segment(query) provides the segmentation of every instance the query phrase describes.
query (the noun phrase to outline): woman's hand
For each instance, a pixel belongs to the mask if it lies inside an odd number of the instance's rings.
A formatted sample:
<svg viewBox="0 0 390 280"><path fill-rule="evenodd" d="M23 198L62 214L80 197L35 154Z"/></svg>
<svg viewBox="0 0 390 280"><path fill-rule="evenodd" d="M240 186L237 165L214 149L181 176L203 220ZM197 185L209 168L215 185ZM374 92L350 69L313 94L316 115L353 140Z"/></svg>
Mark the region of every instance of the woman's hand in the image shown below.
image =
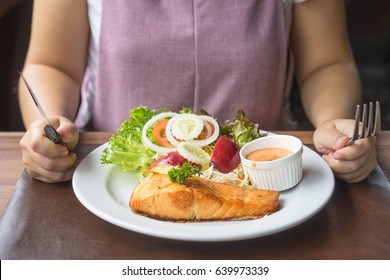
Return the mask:
<svg viewBox="0 0 390 280"><path fill-rule="evenodd" d="M47 123L43 120L39 120L32 123L20 142L23 154L23 161L28 172L32 177L45 182L58 182L70 180L76 167L76 162L77 158L76 154L70 151L74 149L78 142L79 134L73 123L68 119L61 117L50 118L50 122L60 135L64 145L55 144L45 135L44 128Z"/></svg>
<svg viewBox="0 0 390 280"><path fill-rule="evenodd" d="M353 132L355 121L350 119L339 119L326 122L318 127L315 132L313 139L316 149L323 154L323 157L332 169L336 177L342 180L353 183L361 181L368 177L377 164L376 147L375 149L376 138L372 137L359 140L349 146L345 146Z"/></svg>

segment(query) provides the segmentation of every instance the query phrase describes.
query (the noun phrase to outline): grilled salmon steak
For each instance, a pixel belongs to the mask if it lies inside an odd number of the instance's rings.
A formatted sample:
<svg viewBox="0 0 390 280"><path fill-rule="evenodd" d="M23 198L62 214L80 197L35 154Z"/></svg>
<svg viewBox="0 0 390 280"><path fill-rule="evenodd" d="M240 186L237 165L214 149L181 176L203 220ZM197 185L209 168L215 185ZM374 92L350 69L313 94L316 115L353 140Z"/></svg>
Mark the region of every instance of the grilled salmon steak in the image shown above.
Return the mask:
<svg viewBox="0 0 390 280"><path fill-rule="evenodd" d="M266 190L249 190L227 184L214 182L197 177L188 179L185 184L181 184L173 183L166 174L158 174L156 173L148 177L139 183L135 188L132 194L129 204L133 212L153 218L161 220L177 221L186 222L228 220L233 220L256 219L272 213L276 211L280 194L276 191Z"/></svg>

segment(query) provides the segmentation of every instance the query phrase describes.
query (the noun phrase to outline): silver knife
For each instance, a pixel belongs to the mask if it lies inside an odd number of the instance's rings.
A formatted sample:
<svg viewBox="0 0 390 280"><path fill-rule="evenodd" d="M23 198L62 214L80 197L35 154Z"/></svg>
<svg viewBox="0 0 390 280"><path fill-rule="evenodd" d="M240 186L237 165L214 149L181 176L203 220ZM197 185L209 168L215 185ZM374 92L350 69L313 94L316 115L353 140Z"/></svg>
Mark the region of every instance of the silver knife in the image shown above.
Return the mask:
<svg viewBox="0 0 390 280"><path fill-rule="evenodd" d="M22 78L34 102L40 114L45 120L47 123L44 129L47 136L53 143L58 144L63 144L63 143L59 134L50 123L43 109L28 83L24 77L22 73L19 74Z"/></svg>

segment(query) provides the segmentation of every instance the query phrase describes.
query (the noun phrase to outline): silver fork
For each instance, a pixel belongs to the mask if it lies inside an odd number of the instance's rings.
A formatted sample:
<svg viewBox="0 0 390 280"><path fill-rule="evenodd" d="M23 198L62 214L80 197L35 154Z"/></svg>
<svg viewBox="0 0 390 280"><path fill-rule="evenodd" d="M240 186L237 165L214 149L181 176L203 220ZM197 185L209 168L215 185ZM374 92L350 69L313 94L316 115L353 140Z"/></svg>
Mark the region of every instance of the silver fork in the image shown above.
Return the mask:
<svg viewBox="0 0 390 280"><path fill-rule="evenodd" d="M353 144L357 140L369 137L374 136L380 132L381 121L380 112L380 105L378 101L376 101L375 108L375 114L374 111L374 107L373 102L369 102L368 114L367 111L367 104L363 104L363 112L361 113L360 105L357 105L356 110L354 131L352 136L349 140L346 146ZM362 113L362 118L360 117ZM361 119L361 124L360 122Z"/></svg>

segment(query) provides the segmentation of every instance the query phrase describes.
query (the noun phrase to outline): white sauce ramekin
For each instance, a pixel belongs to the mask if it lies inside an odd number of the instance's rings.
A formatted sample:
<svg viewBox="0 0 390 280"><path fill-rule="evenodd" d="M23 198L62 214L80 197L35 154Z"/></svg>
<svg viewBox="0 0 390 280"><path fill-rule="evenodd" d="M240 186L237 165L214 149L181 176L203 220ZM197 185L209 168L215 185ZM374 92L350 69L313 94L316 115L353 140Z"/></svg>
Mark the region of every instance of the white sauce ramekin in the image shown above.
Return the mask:
<svg viewBox="0 0 390 280"><path fill-rule="evenodd" d="M252 141L246 144L240 151L241 162L245 170L247 171L251 181L256 187L258 189L266 189L280 191L286 190L293 187L299 183L302 178L302 160L303 146L301 141L297 137L286 135L269 135ZM255 161L249 160L245 157L251 152L262 148L285 148L293 153L289 155L272 161Z"/></svg>

